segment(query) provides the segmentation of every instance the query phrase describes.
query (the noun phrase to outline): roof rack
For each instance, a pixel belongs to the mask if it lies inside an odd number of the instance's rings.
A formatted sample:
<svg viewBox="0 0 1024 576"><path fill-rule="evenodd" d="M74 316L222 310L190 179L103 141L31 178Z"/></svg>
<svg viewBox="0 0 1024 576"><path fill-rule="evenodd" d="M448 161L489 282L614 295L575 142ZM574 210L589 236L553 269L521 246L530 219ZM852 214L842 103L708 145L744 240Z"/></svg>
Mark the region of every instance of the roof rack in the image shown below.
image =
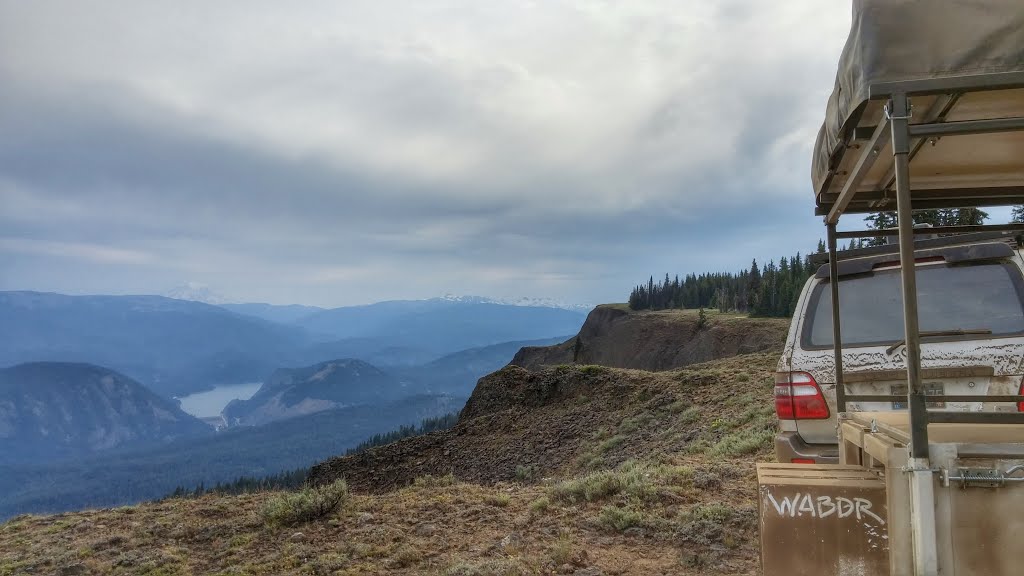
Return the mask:
<svg viewBox="0 0 1024 576"><path fill-rule="evenodd" d="M1024 245L1024 224L1006 225L950 227L914 228L914 235L936 234L937 230L950 235L935 238L915 239L914 244L915 250L920 250L986 242L1003 242L1009 244L1014 248ZM885 244L883 245L843 250L837 250L836 254L838 261L887 254L899 254L899 244ZM879 231L837 232L835 238L898 237L898 232L887 229ZM822 252L808 255L808 261L815 266L826 265L829 261L829 252ZM951 228L965 228L967 232L960 234L949 234ZM980 228L991 229L992 231L979 232L973 231Z"/></svg>
<svg viewBox="0 0 1024 576"><path fill-rule="evenodd" d="M811 262L827 262L829 278L839 277L840 259L899 253L903 293L911 457L928 461L928 422L977 423L1024 423L1024 413L975 412L971 413L928 413L925 388L922 384L915 251L982 241L1011 241L1019 245L1018 236L1024 234L1024 225L913 227L912 210L940 208L962 208L1024 204L1024 184L1018 176L1024 169L1024 158L1016 153L1021 141L1004 139L1003 132L1024 132L1024 116L1021 112L1024 72L997 73L881 83L869 86L869 100L885 102L884 113L875 125L854 126L847 141L836 154L831 171L818 198L816 213L825 216L828 254L812 256ZM837 407L840 413L847 411L847 402L866 398L846 394L843 378L842 347L838 282L830 282L831 288ZM838 232L835 228L842 214L887 211L897 211L899 225L897 229ZM1004 153L997 157L1010 176L996 177L986 172L989 149L980 155L972 148L980 142L974 138L961 145L943 143L943 149L933 153L928 149L941 139L987 135L997 135L987 142ZM964 95L1017 89L998 106L973 106L968 120L955 120L958 104L968 100ZM896 236L899 244L839 252L836 245L839 238ZM910 99L919 97L929 105L915 116ZM915 241L914 235L954 234L947 237ZM888 168L879 163L884 151L890 153L893 161ZM959 165L946 171L943 162L960 161ZM1024 396L1016 395L1008 401L1024 401ZM924 186L914 187L917 180L925 180Z"/></svg>

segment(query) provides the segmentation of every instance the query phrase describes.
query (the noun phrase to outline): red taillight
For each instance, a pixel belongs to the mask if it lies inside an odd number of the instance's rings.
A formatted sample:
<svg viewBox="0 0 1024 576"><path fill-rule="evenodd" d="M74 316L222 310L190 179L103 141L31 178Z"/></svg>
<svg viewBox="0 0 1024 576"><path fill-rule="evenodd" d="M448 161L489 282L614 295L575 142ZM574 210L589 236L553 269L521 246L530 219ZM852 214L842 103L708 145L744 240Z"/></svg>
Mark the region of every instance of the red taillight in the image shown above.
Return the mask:
<svg viewBox="0 0 1024 576"><path fill-rule="evenodd" d="M776 374L776 383L774 389L776 413L780 420L810 420L827 419L830 414L827 404L821 391L813 377L809 374L804 372L781 372Z"/></svg>
<svg viewBox="0 0 1024 576"><path fill-rule="evenodd" d="M803 458L793 458L792 460L791 458L791 463L798 464L816 464L815 460L811 459Z"/></svg>
<svg viewBox="0 0 1024 576"><path fill-rule="evenodd" d="M1018 395L1024 396L1024 380L1023 378L1021 384L1019 388ZM1024 401L1022 401L1017 403L1017 408L1019 412L1024 412Z"/></svg>

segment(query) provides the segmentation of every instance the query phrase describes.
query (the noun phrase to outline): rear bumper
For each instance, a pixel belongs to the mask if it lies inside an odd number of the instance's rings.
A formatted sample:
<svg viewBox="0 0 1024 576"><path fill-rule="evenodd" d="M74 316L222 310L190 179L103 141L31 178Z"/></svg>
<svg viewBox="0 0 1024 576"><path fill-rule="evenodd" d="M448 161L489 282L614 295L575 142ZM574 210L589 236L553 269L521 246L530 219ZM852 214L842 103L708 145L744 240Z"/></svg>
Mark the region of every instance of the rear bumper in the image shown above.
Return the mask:
<svg viewBox="0 0 1024 576"><path fill-rule="evenodd" d="M796 432L780 432L775 439L776 458L779 462L788 463L795 459L812 460L818 464L839 464L838 444L806 444Z"/></svg>

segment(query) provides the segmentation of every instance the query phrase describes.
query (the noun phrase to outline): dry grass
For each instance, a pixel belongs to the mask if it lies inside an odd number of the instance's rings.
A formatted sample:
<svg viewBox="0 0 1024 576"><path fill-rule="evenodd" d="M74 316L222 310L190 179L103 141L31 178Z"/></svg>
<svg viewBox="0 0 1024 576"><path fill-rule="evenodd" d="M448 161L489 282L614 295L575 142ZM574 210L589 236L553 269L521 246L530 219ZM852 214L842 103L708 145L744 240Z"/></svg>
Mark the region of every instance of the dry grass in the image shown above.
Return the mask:
<svg viewBox="0 0 1024 576"><path fill-rule="evenodd" d="M566 574L590 568L605 574L757 574L755 460L770 457L772 355L751 355L658 374L629 371L605 371L587 376L623 382L621 403L611 410L592 388L581 413L601 413L602 425L584 429L581 442L557 470L512 462L507 482L485 485L462 482L442 468L432 476L420 475L410 486L384 494L346 493L333 504L327 493L266 493L163 501L121 509L79 512L52 516L21 516L0 525L0 576L61 573L155 575L186 574L408 574L449 575Z"/></svg>
<svg viewBox="0 0 1024 576"><path fill-rule="evenodd" d="M342 479L325 486L315 487L306 487L300 490L292 492L283 492L272 497L265 502L262 511L263 518L268 525L276 525L287 526L322 518L336 510L349 496L347 483Z"/></svg>
<svg viewBox="0 0 1024 576"><path fill-rule="evenodd" d="M110 574L535 574L566 573L592 566L607 574L703 574L710 564L728 573L754 574L756 566L752 507L756 491L749 466L740 471L635 461L610 470L571 478L549 485L502 484L491 487L463 483L420 485L378 496L351 494L334 514L292 526L265 523L263 511L286 494L270 493L175 500L140 505L130 513L120 510L87 511L53 516L22 516L0 526L0 571L2 575L54 573L80 565L83 573Z"/></svg>

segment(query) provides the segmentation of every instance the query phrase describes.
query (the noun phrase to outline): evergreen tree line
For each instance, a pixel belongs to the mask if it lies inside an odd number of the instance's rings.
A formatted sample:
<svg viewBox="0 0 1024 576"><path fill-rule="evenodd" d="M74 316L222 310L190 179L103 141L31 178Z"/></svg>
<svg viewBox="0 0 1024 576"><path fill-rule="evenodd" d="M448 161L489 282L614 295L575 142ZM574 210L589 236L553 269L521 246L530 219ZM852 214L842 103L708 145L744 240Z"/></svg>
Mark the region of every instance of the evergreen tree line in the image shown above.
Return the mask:
<svg viewBox="0 0 1024 576"><path fill-rule="evenodd" d="M920 210L913 213L913 225L948 226L975 225L982 225L989 217L988 213L976 208L955 208L951 209ZM863 218L868 224L868 229L877 230L898 227L896 212L879 212ZM887 242L886 237L876 237L863 240L865 246L883 245ZM1018 206L1013 209L1013 222L1024 222L1024 206Z"/></svg>
<svg viewBox="0 0 1024 576"><path fill-rule="evenodd" d="M773 260L762 267L754 260L750 268L736 273L719 273L689 274L681 279L678 275L673 278L666 274L664 281L655 282L652 276L645 285L636 286L630 294L629 305L632 310L643 310L716 308L722 312L736 312L768 317L786 317L791 315L804 283L815 270L798 252L795 256L779 258L778 264Z"/></svg>
<svg viewBox="0 0 1024 576"><path fill-rule="evenodd" d="M637 285L630 294L629 305L632 310L646 310L716 308L722 312L748 313L753 316L780 317L791 317L804 282L816 271L798 252L795 256L771 261L761 269L755 259L750 268L736 273L719 273L689 274L682 278L677 275L673 278L666 274L664 280L656 283L652 275L646 284ZM933 226L982 225L990 216L978 208L955 208L915 211L913 215L914 224L928 224ZM897 227L896 212L880 212L864 217L869 229L878 230ZM855 249L886 244L886 237L852 239L843 249ZM1024 206L1017 206L1013 208L1011 222L1024 223ZM826 252L825 243L819 239L816 253Z"/></svg>
<svg viewBox="0 0 1024 576"><path fill-rule="evenodd" d="M374 447L389 444L405 438L423 435L433 432L453 428L458 420L458 413L449 413L440 417L424 419L418 426L411 425L401 426L397 429L383 434L377 434L362 442L355 447L346 451L346 455L358 454Z"/></svg>
<svg viewBox="0 0 1024 576"><path fill-rule="evenodd" d="M179 486L166 498L183 498L198 497L209 493L232 494L239 494L272 490L294 489L302 486L305 482L309 472L309 467L305 467L261 477L240 477L233 481L227 482L218 482L210 487L202 483L189 490L183 486Z"/></svg>
<svg viewBox="0 0 1024 576"><path fill-rule="evenodd" d="M211 493L228 494L239 494L271 490L280 490L295 489L304 485L310 470L309 466L260 477L250 477L242 476L231 482L219 482L211 486L201 483L193 488L179 486L165 498L192 498ZM346 456L360 453L374 447L389 444L405 438L427 434L433 432L452 428L458 422L458 413L450 413L442 416L424 419L419 425L404 425L388 433L374 435L345 452Z"/></svg>

